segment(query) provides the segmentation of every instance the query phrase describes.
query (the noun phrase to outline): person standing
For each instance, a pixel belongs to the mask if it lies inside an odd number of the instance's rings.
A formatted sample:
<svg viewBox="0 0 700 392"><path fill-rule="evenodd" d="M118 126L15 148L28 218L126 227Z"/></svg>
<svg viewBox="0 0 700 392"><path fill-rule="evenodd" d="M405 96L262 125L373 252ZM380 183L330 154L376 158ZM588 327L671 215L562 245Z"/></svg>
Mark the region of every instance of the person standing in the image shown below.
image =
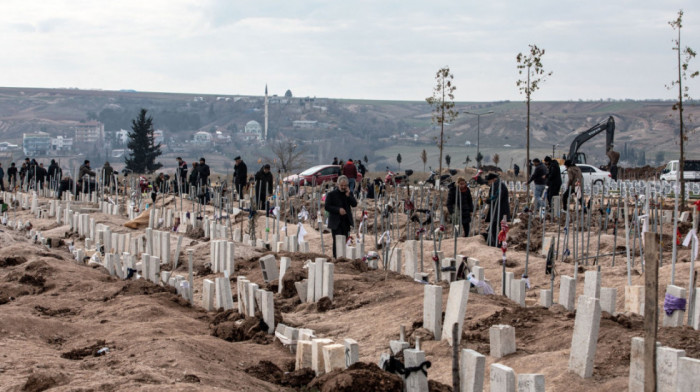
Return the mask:
<svg viewBox="0 0 700 392"><path fill-rule="evenodd" d="M561 176L561 172L557 161L552 160L548 155L544 159L545 164L547 167L547 175L546 179L547 193L547 204L551 210L552 204L552 198L559 195L561 189L562 181Z"/></svg>
<svg viewBox="0 0 700 392"><path fill-rule="evenodd" d="M210 169L206 162L205 158L203 156L199 161L197 168L198 173L197 180L200 187L200 192L199 194L200 202L205 205L208 204L209 198L208 185L208 181L210 174Z"/></svg>
<svg viewBox="0 0 700 392"><path fill-rule="evenodd" d="M102 182L104 187L108 190L110 188L114 171L109 162L108 161L103 165L102 172L103 177Z"/></svg>
<svg viewBox="0 0 700 392"><path fill-rule="evenodd" d="M273 176L271 172L269 164L265 164L255 175L255 185L256 199L258 203L257 209L266 209L265 202L267 200L267 196L272 194L273 188Z"/></svg>
<svg viewBox="0 0 700 392"><path fill-rule="evenodd" d="M518 178L520 171L520 167L516 164L514 164L513 167L514 174L515 178Z"/></svg>
<svg viewBox="0 0 700 392"><path fill-rule="evenodd" d="M247 167L244 161L240 158L242 157L238 156L233 160L235 161L233 178L234 180L234 186L240 200L242 200L244 197L245 188L247 183Z"/></svg>
<svg viewBox="0 0 700 392"><path fill-rule="evenodd" d="M188 168L187 164L181 157L177 157L176 160L178 164L177 172L178 174L178 179L179 183L181 186L181 191L185 192L186 190Z"/></svg>
<svg viewBox="0 0 700 392"><path fill-rule="evenodd" d="M357 206L357 201L350 190L347 176L340 176L337 181L337 188L327 194L324 209L329 213L328 222L328 226L331 230L333 243L333 256L337 259L336 248L336 235L348 236L350 229L353 225L352 211L352 207Z"/></svg>
<svg viewBox="0 0 700 392"><path fill-rule="evenodd" d="M0 162L0 189L1 191L5 191L4 182L4 168L3 170L2 165Z"/></svg>
<svg viewBox="0 0 700 392"><path fill-rule="evenodd" d="M44 183L47 178L47 171L44 167L43 163L40 163L36 169L36 179L37 189L43 189L44 187Z"/></svg>
<svg viewBox="0 0 700 392"><path fill-rule="evenodd" d="M8 185L12 191L14 191L16 186L17 179L17 175L18 171L16 167L14 162L12 162L10 168L9 167L7 171L8 179Z"/></svg>
<svg viewBox="0 0 700 392"><path fill-rule="evenodd" d="M488 242L488 246L498 247L498 235L500 228L500 223L504 216L508 222L511 218L508 197L508 190L505 184L500 179L498 175L494 173L489 173L486 178L486 180L490 186L488 203L489 201L489 211L486 218L490 224L487 232L485 236ZM489 233L490 235L490 242L489 239Z"/></svg>
<svg viewBox="0 0 700 392"><path fill-rule="evenodd" d="M571 160L567 160L565 163L567 174L567 180L566 189L562 197L562 205L567 207L568 199L572 192L575 194L581 194L579 199L583 207L583 178L581 169L576 166Z"/></svg>
<svg viewBox="0 0 700 392"><path fill-rule="evenodd" d="M353 162L350 158L341 169L341 174L348 178L349 188L351 193L354 193L356 183L357 173L357 169Z"/></svg>
<svg viewBox="0 0 700 392"><path fill-rule="evenodd" d="M78 177L78 181L77 185L78 185L79 192L85 191L89 192L91 187L91 178L96 176L95 172L91 170L90 164L90 160L85 160L83 165L80 166L79 171ZM86 181L85 176L88 176L87 183L87 189L85 189L85 185Z"/></svg>
<svg viewBox="0 0 700 392"><path fill-rule="evenodd" d="M463 228L464 237L468 237L470 233L471 214L473 210L473 203L471 193L467 186L467 182L463 177L459 177L456 182L456 187L454 183L449 185L447 204L449 213L454 216L457 209L461 210L459 211ZM457 196L459 193L459 199Z"/></svg>
<svg viewBox="0 0 700 392"><path fill-rule="evenodd" d="M547 174L547 170L538 157L532 160L534 166L534 170L527 183L534 182L535 186L534 192L535 200L534 210L539 213L540 208L544 206L544 202L542 199L546 183Z"/></svg>
<svg viewBox="0 0 700 392"><path fill-rule="evenodd" d="M332 165L339 165L338 158L336 157L335 156L332 162Z"/></svg>

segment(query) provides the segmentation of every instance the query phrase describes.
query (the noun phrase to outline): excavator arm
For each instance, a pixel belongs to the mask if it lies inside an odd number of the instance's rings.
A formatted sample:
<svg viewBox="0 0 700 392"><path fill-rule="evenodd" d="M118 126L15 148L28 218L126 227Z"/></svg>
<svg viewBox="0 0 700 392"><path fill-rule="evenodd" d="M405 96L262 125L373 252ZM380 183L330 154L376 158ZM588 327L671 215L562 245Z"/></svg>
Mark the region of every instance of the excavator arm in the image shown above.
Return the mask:
<svg viewBox="0 0 700 392"><path fill-rule="evenodd" d="M569 153L566 158L574 161L574 163L585 163L585 157L580 157L578 150L582 144L604 131L606 132L606 154L610 157L609 152L616 153L612 150L614 141L615 121L611 115L608 119L600 122L576 137L571 144ZM617 161L613 162L610 163L617 165ZM618 160L619 158L619 154L617 154Z"/></svg>

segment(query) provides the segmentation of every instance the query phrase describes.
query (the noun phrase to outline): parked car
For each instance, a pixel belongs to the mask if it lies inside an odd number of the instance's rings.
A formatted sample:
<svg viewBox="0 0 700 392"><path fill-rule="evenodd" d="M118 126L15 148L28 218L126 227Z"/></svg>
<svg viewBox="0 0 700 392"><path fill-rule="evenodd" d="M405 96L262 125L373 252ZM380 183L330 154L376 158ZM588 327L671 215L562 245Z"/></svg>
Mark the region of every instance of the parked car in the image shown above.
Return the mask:
<svg viewBox="0 0 700 392"><path fill-rule="evenodd" d="M286 183L296 185L319 185L325 182L336 182L341 172L341 166L337 165L316 165L298 174L287 176L282 180ZM359 183L362 179L362 175L358 173L357 183Z"/></svg>
<svg viewBox="0 0 700 392"><path fill-rule="evenodd" d="M683 176L686 181L700 181L700 160L684 160L684 167ZM663 170L660 179L667 181L676 181L679 177L679 160L671 160Z"/></svg>
<svg viewBox="0 0 700 392"><path fill-rule="evenodd" d="M601 185L608 184L612 177L610 172L602 170L594 166L586 164L577 164L576 166L581 169L584 182L584 187L589 187L592 185ZM568 179L567 171L566 170L566 166L562 165L561 164L560 169L561 173L563 186L566 186Z"/></svg>

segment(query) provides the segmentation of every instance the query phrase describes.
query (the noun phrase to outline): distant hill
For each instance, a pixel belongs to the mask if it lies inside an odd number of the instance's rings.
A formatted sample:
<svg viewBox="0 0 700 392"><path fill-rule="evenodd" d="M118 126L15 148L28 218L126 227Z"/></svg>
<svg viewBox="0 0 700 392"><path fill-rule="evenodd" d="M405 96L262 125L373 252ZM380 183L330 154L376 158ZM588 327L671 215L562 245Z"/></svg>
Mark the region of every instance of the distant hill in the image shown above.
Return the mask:
<svg viewBox="0 0 700 392"><path fill-rule="evenodd" d="M71 135L71 126L77 122L95 119L104 123L108 136L120 129L130 129L130 123L140 108L148 109L156 127L166 131L166 145L175 146L182 145L198 131L220 131L234 137L231 145L215 145L208 153L226 156L241 153L251 162L266 155L265 147L235 137L251 119L264 124L264 97L158 93L153 92L20 88L0 88L0 140L20 144L24 132L44 131L54 135ZM406 146L407 150L424 149L436 150L434 142L440 130L431 123L431 108L423 101L376 101L272 96L269 105L269 138L293 138L309 151L309 161L326 163L335 156L357 158L366 155L380 168L391 159L380 151ZM660 152L666 159L678 151L678 118L669 101L651 101L533 102L531 117L531 148L547 151L556 146L557 154L566 150L576 134L613 114L616 122L616 148L619 152L627 145L635 161L643 154L648 162ZM480 119L480 142L485 151L504 148L520 151L525 145L526 112L524 102L459 102L456 106L461 113L455 122L446 127L446 144L456 151L468 142L476 146L477 118L464 112L495 112ZM603 160L604 135L600 135L585 145L583 150L595 158ZM700 140L696 132L690 135L687 149L693 157L700 158ZM700 115L700 104L686 104L687 113L696 120ZM699 129L698 122L690 122L688 128ZM305 126L295 125L294 121L306 121Z"/></svg>

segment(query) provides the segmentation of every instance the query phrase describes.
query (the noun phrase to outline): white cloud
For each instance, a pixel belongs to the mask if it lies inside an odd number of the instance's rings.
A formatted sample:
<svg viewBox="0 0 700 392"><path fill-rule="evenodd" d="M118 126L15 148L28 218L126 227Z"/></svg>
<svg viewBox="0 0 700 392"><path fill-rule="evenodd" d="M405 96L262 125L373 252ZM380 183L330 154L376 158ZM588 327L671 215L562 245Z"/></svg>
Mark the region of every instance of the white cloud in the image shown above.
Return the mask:
<svg viewBox="0 0 700 392"><path fill-rule="evenodd" d="M228 94L262 94L265 82L278 94L289 88L297 95L360 98L422 100L431 92L435 70L449 64L455 75L458 100L517 100L515 56L533 42L546 49L544 66L555 73L537 94L537 99L666 98L673 96L663 87L674 75L675 60L670 49L673 32L667 23L681 7L685 10L683 34L685 43L700 50L700 3L688 0L656 1L596 0L587 2L543 0L526 2L502 1L479 3L440 0L427 3L422 1L274 1L212 0L201 2L187 0L106 2L93 0L54 2L31 0L5 0L0 7L0 50L7 61L0 62L0 85L13 86L131 88L139 90Z"/></svg>

